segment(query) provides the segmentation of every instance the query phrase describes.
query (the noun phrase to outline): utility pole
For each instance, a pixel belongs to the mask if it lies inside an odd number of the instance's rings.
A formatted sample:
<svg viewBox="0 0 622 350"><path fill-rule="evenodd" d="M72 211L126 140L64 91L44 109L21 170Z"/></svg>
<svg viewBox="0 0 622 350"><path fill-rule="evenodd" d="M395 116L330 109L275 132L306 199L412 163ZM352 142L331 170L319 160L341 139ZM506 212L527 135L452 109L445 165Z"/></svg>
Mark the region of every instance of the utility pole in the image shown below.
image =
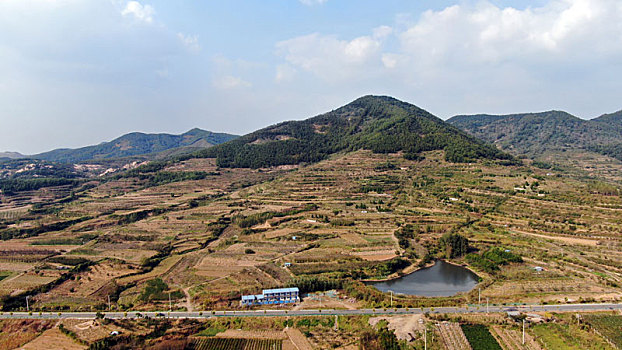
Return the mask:
<svg viewBox="0 0 622 350"><path fill-rule="evenodd" d="M478 304L481 305L481 287L478 287Z"/></svg>
<svg viewBox="0 0 622 350"><path fill-rule="evenodd" d="M27 310L29 313L29 303L28 301L29 297L28 294L25 298L26 300L26 304Z"/></svg>
<svg viewBox="0 0 622 350"><path fill-rule="evenodd" d="M525 342L525 319L523 319L523 326L522 339L522 343L524 346Z"/></svg>
<svg viewBox="0 0 622 350"><path fill-rule="evenodd" d="M487 306L486 311L488 315L489 312L489 299L488 297L486 298Z"/></svg>
<svg viewBox="0 0 622 350"><path fill-rule="evenodd" d="M168 294L169 298L169 312L173 311L172 310L171 295L170 291Z"/></svg>
<svg viewBox="0 0 622 350"><path fill-rule="evenodd" d="M390 301L390 305L392 308L393 298L393 291L391 290L389 291L391 296Z"/></svg>
<svg viewBox="0 0 622 350"><path fill-rule="evenodd" d="M108 306L109 306L108 308L110 312L111 310L111 306L110 295L107 296L108 300Z"/></svg>

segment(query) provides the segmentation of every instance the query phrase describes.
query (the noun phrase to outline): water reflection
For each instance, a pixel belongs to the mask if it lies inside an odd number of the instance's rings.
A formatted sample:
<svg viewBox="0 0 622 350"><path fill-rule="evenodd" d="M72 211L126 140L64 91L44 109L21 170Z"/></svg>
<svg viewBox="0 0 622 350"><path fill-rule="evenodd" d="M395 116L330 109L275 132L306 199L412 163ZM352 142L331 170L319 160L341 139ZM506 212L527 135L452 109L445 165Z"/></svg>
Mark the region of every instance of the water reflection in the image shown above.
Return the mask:
<svg viewBox="0 0 622 350"><path fill-rule="evenodd" d="M373 286L384 292L391 290L395 293L433 297L436 296L451 296L461 292L467 292L474 288L478 282L478 276L466 268L441 261L438 261L431 267L419 270L400 278L389 281L383 282L372 283Z"/></svg>

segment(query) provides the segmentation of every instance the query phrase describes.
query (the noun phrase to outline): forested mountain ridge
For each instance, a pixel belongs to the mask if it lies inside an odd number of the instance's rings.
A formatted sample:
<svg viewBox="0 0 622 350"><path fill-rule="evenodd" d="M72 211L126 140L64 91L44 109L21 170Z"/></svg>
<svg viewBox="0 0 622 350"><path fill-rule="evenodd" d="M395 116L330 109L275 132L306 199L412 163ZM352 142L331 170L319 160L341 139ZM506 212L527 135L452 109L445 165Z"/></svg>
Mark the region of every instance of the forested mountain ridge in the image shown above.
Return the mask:
<svg viewBox="0 0 622 350"><path fill-rule="evenodd" d="M117 158L142 155L169 151L180 148L198 149L210 147L236 138L237 136L224 133L215 133L196 128L180 135L164 134L149 134L137 132L130 133L122 136L109 142L104 142L100 144L74 149L59 149L30 156L30 158L69 163L92 160Z"/></svg>
<svg viewBox="0 0 622 350"><path fill-rule="evenodd" d="M581 119L562 111L547 111L549 112L505 115L461 115L450 118L448 122L474 136L495 144L502 149L514 154L535 157L544 153L576 149L595 150L600 147L609 148L622 142L622 124L619 126L612 122L616 118L621 119L620 114L613 114L590 120Z"/></svg>
<svg viewBox="0 0 622 350"><path fill-rule="evenodd" d="M15 159L24 158L25 156L17 152L0 152L0 159Z"/></svg>
<svg viewBox="0 0 622 350"><path fill-rule="evenodd" d="M611 126L618 127L622 128L622 110L616 112L602 115L596 118L592 119L593 121L607 124Z"/></svg>
<svg viewBox="0 0 622 350"><path fill-rule="evenodd" d="M403 152L407 159L417 159L422 151L444 150L446 159L453 162L463 162L482 158L493 159L512 159L508 155L478 139L450 125L422 109L391 97L381 96L364 96L336 110L303 121L288 121L259 130L218 146L199 152L196 156L217 158L218 165L224 167L247 167L254 168L321 161L336 152L366 149L378 153L388 153Z"/></svg>

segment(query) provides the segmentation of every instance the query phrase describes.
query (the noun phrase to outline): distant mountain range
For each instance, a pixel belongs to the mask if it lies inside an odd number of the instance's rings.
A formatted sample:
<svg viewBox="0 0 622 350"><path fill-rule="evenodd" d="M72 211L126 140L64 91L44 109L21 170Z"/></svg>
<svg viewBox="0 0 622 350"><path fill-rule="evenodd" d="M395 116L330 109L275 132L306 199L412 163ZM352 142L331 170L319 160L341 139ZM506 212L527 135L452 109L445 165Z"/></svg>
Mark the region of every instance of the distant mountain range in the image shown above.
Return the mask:
<svg viewBox="0 0 622 350"><path fill-rule="evenodd" d="M0 153L0 158L10 159L27 158L66 163L74 163L83 161L100 160L136 156L151 155L154 159L158 154L171 155L199 150L223 143L236 138L238 136L224 133L216 133L196 128L180 135L164 134L150 134L135 132L124 135L114 140L96 145L73 149L60 149L28 156L13 152Z"/></svg>
<svg viewBox="0 0 622 350"><path fill-rule="evenodd" d="M562 111L500 115L479 114L454 116L445 122L420 108L387 96L364 96L336 110L302 121L288 121L261 129L241 137L224 133L215 133L195 128L181 135L161 134L129 133L109 142L75 149L59 149L34 155L25 155L15 152L0 152L0 160L28 158L63 163L72 163L134 157L140 157L145 160L168 157L184 153L193 153L192 157L215 157L221 167L262 167L313 162L324 159L336 152L365 149L380 153L401 152L408 158L418 158L421 151L444 150L449 161L467 161L481 158L500 159L510 158L504 151L516 156L523 156L535 159L543 156L571 150L582 150L606 155L622 160L622 110L590 120L581 119ZM499 147L491 147L487 142Z"/></svg>
<svg viewBox="0 0 622 350"><path fill-rule="evenodd" d="M247 167L254 168L316 162L325 159L336 152L366 149L378 153L389 153L402 152L407 159L421 159L421 152L435 150L444 150L446 159L453 162L461 162L484 158L489 159L511 159L511 156L447 123L418 107L387 96L364 96L336 110L302 121L288 121L256 131L226 143L195 153L196 156L217 158L218 165L224 167Z"/></svg>
<svg viewBox="0 0 622 350"><path fill-rule="evenodd" d="M586 150L608 155L622 160L622 111L605 115L589 120L581 119L562 111L547 111L549 112L505 115L461 115L450 118L448 122L472 135L497 145L501 149L509 152L515 155L536 158L548 152L563 152L569 150Z"/></svg>
<svg viewBox="0 0 622 350"><path fill-rule="evenodd" d="M0 160L5 159L18 159L26 157L20 153L16 152L0 152Z"/></svg>

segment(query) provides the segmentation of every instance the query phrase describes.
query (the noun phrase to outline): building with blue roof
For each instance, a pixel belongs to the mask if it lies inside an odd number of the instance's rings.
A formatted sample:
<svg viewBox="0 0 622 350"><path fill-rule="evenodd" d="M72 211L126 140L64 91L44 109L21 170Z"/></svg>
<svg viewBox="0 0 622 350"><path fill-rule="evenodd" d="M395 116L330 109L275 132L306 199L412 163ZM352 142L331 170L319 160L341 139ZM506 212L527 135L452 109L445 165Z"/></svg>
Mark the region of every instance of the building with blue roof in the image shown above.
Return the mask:
<svg viewBox="0 0 622 350"><path fill-rule="evenodd" d="M243 295L241 299L241 304L246 306L255 305L266 305L277 304L296 303L300 301L299 292L299 288L295 287L291 288L267 289L262 291L262 294L256 295Z"/></svg>

